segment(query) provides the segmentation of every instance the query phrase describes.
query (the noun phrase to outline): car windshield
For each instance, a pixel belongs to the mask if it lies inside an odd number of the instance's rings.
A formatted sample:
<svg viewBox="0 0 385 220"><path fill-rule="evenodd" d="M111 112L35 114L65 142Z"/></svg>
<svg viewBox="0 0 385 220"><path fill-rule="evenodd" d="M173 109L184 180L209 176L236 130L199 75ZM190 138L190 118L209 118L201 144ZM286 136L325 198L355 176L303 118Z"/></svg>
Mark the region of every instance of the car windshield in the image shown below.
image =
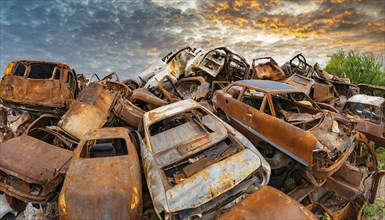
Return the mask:
<svg viewBox="0 0 385 220"><path fill-rule="evenodd" d="M41 63L32 63L31 66L31 68L28 75L28 78L37 79L49 79L52 77L54 68L55 68L55 65L51 64Z"/></svg>
<svg viewBox="0 0 385 220"><path fill-rule="evenodd" d="M384 122L384 118L383 112L380 107L365 104L353 102L348 102L343 110L347 113L351 115L356 115L365 120L367 120L378 124L382 124Z"/></svg>

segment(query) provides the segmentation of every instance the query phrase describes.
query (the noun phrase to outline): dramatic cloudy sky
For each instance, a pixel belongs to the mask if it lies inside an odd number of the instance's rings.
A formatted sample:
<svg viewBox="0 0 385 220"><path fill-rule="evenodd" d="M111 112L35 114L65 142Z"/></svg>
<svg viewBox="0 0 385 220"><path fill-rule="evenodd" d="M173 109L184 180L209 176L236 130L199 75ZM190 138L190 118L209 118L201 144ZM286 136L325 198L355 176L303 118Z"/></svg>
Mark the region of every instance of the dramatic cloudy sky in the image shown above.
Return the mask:
<svg viewBox="0 0 385 220"><path fill-rule="evenodd" d="M219 46L228 46L243 54L250 62L253 57L273 56L280 65L301 51L308 59L311 64L318 62L325 65L331 53L341 48L345 50L370 51L381 55L385 54L385 0L355 1L332 0L328 1L312 1L298 0L288 1L266 0L251 1L163 0L142 1L128 0L112 0L108 1L86 0L0 0L0 63L2 71L8 62L18 59L40 59L67 63L81 73L89 75L96 72L102 75L114 71L126 77L135 75L170 51L189 45L194 47L211 48Z"/></svg>

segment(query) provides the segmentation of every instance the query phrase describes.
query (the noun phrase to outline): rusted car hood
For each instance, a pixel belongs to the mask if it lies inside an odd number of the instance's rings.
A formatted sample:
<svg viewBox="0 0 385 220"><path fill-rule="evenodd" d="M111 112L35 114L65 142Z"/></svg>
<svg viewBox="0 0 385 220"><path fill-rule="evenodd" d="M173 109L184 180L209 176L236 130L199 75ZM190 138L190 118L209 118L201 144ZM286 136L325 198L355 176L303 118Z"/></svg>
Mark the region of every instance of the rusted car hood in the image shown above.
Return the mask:
<svg viewBox="0 0 385 220"><path fill-rule="evenodd" d="M272 187L268 186L262 186L262 187L247 197L238 204L232 208L227 212L218 217L219 220L225 220L232 219L236 220L247 219L288 219L286 218L295 219L318 219L312 212L308 210L302 205L298 202L280 191Z"/></svg>
<svg viewBox="0 0 385 220"><path fill-rule="evenodd" d="M58 175L60 171L66 168L68 163L74 152L60 148L26 135L23 135L9 140L0 144L0 168L1 170L17 177L27 182L43 184L47 183Z"/></svg>
<svg viewBox="0 0 385 220"><path fill-rule="evenodd" d="M174 212L190 208L195 208L207 202L229 190L247 178L259 168L262 163L259 157L250 150L246 149L225 159L217 163L213 164L202 170L170 189L165 191L160 189L154 190L152 196L154 205L162 205L167 204L169 207L162 207L169 212ZM161 182L160 177L156 173L151 176L152 181ZM145 149L141 149L145 154L143 158L149 158L146 154L150 153ZM149 167L145 167L145 170L151 168ZM151 172L145 172L148 174Z"/></svg>
<svg viewBox="0 0 385 220"><path fill-rule="evenodd" d="M66 180L65 190L61 192L61 204L65 204L66 216L70 218L87 219L126 219L130 218L130 213L116 212L117 207L124 205L135 207L139 198L132 198L136 196L132 189L132 173L129 169L130 158L127 156L120 156L118 157L96 158L84 158L76 161L67 173ZM79 202L86 203L89 208L84 209L78 204ZM134 186L134 190L138 195L138 190ZM111 202L101 202L107 199ZM99 216L102 212L105 216Z"/></svg>

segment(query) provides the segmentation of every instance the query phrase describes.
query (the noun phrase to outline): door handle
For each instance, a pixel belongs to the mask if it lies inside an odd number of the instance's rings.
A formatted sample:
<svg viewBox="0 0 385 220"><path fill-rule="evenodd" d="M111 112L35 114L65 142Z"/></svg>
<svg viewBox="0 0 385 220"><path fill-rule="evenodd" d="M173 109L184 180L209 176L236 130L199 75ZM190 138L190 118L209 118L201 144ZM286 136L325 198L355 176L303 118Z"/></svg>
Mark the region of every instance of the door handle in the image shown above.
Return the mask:
<svg viewBox="0 0 385 220"><path fill-rule="evenodd" d="M250 113L246 113L247 118L248 117L251 117L253 115Z"/></svg>

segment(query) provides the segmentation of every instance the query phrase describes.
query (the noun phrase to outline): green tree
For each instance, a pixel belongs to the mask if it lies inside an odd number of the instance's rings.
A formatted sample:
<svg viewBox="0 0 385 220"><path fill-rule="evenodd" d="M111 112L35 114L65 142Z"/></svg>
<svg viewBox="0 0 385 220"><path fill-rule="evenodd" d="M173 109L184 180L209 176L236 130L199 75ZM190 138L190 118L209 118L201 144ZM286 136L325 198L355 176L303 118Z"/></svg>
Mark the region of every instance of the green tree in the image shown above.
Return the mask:
<svg viewBox="0 0 385 220"><path fill-rule="evenodd" d="M341 49L333 54L330 60L325 68L326 71L334 75L341 77L348 77L352 83L363 83L374 84L378 85L385 86L385 71L381 71L381 62L376 61L376 56L372 53L359 53L352 51L346 53Z"/></svg>

